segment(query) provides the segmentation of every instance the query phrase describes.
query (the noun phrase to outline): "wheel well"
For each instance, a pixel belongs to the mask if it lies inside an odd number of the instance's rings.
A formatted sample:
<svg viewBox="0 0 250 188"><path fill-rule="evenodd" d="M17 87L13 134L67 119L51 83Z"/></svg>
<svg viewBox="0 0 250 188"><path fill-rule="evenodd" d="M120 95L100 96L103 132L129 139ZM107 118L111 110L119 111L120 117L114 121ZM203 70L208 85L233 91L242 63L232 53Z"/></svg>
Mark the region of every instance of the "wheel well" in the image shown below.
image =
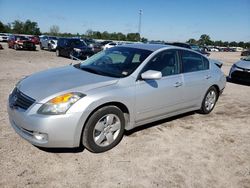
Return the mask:
<svg viewBox="0 0 250 188"><path fill-rule="evenodd" d="M123 112L126 123L126 125L129 121L129 111L127 107L123 103L117 102L108 102L110 103L106 103L99 106L92 111L87 118L83 126L80 139L79 143L80 147L82 144L81 139L82 141L83 131L84 129L86 124L91 116L98 110L106 106L115 106L117 107Z"/></svg>
<svg viewBox="0 0 250 188"><path fill-rule="evenodd" d="M213 85L216 89L218 96L220 94L220 90L218 86L219 85Z"/></svg>

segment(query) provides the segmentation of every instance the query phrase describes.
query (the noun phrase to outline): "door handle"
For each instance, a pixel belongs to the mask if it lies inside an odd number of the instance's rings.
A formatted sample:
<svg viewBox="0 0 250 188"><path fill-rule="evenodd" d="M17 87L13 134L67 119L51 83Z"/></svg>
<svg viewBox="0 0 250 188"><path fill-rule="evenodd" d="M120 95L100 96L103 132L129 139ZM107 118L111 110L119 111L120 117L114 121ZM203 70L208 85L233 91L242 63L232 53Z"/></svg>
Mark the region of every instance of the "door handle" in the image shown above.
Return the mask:
<svg viewBox="0 0 250 188"><path fill-rule="evenodd" d="M210 79L211 77L211 75L206 75L205 77L206 79Z"/></svg>
<svg viewBox="0 0 250 188"><path fill-rule="evenodd" d="M176 82L174 85L174 87L178 87L182 86L182 82Z"/></svg>

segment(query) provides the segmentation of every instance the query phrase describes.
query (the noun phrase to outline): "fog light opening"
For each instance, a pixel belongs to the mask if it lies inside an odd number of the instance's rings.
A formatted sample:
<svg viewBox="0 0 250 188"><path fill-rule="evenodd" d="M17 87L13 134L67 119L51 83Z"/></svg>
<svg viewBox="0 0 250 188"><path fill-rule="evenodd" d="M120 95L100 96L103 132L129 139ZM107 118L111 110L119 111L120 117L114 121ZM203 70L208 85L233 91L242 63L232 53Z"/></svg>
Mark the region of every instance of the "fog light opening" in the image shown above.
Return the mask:
<svg viewBox="0 0 250 188"><path fill-rule="evenodd" d="M43 133L35 132L34 131L33 136L36 140L43 141L47 141L48 137L47 134Z"/></svg>

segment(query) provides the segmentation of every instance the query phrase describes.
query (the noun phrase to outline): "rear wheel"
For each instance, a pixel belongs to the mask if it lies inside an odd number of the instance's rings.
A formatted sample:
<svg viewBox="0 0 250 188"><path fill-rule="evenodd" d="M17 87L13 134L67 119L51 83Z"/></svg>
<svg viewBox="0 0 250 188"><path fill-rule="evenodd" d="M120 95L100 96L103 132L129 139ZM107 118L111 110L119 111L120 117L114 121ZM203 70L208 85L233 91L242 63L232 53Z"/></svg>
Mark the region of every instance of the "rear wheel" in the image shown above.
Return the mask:
<svg viewBox="0 0 250 188"><path fill-rule="evenodd" d="M213 109L217 101L218 97L218 92L214 86L213 86L209 88L203 100L202 105L200 111L202 114L206 114L210 113Z"/></svg>
<svg viewBox="0 0 250 188"><path fill-rule="evenodd" d="M40 49L43 50L44 49L41 43L40 45Z"/></svg>
<svg viewBox="0 0 250 188"><path fill-rule="evenodd" d="M89 150L95 153L105 152L106 151L112 148L118 144L122 138L123 136L125 124L125 119L123 113L120 109L115 106L107 106L100 109L93 113L86 124L84 129L83 131L82 140L82 144Z"/></svg>

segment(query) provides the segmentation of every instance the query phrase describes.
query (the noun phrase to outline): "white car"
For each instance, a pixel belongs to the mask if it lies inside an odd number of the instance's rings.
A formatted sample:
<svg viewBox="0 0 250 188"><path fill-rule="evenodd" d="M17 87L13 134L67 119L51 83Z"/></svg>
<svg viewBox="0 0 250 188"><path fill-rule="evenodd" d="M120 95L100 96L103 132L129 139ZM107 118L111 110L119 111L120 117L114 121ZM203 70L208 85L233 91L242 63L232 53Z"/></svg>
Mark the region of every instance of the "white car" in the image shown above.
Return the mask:
<svg viewBox="0 0 250 188"><path fill-rule="evenodd" d="M118 45L119 44L115 42L111 42L109 43L105 45L104 45L103 49L106 50L107 49Z"/></svg>
<svg viewBox="0 0 250 188"><path fill-rule="evenodd" d="M213 52L219 52L219 49L215 48L210 48L210 51Z"/></svg>
<svg viewBox="0 0 250 188"><path fill-rule="evenodd" d="M0 33L0 42L7 42L8 41L9 35L4 33Z"/></svg>

